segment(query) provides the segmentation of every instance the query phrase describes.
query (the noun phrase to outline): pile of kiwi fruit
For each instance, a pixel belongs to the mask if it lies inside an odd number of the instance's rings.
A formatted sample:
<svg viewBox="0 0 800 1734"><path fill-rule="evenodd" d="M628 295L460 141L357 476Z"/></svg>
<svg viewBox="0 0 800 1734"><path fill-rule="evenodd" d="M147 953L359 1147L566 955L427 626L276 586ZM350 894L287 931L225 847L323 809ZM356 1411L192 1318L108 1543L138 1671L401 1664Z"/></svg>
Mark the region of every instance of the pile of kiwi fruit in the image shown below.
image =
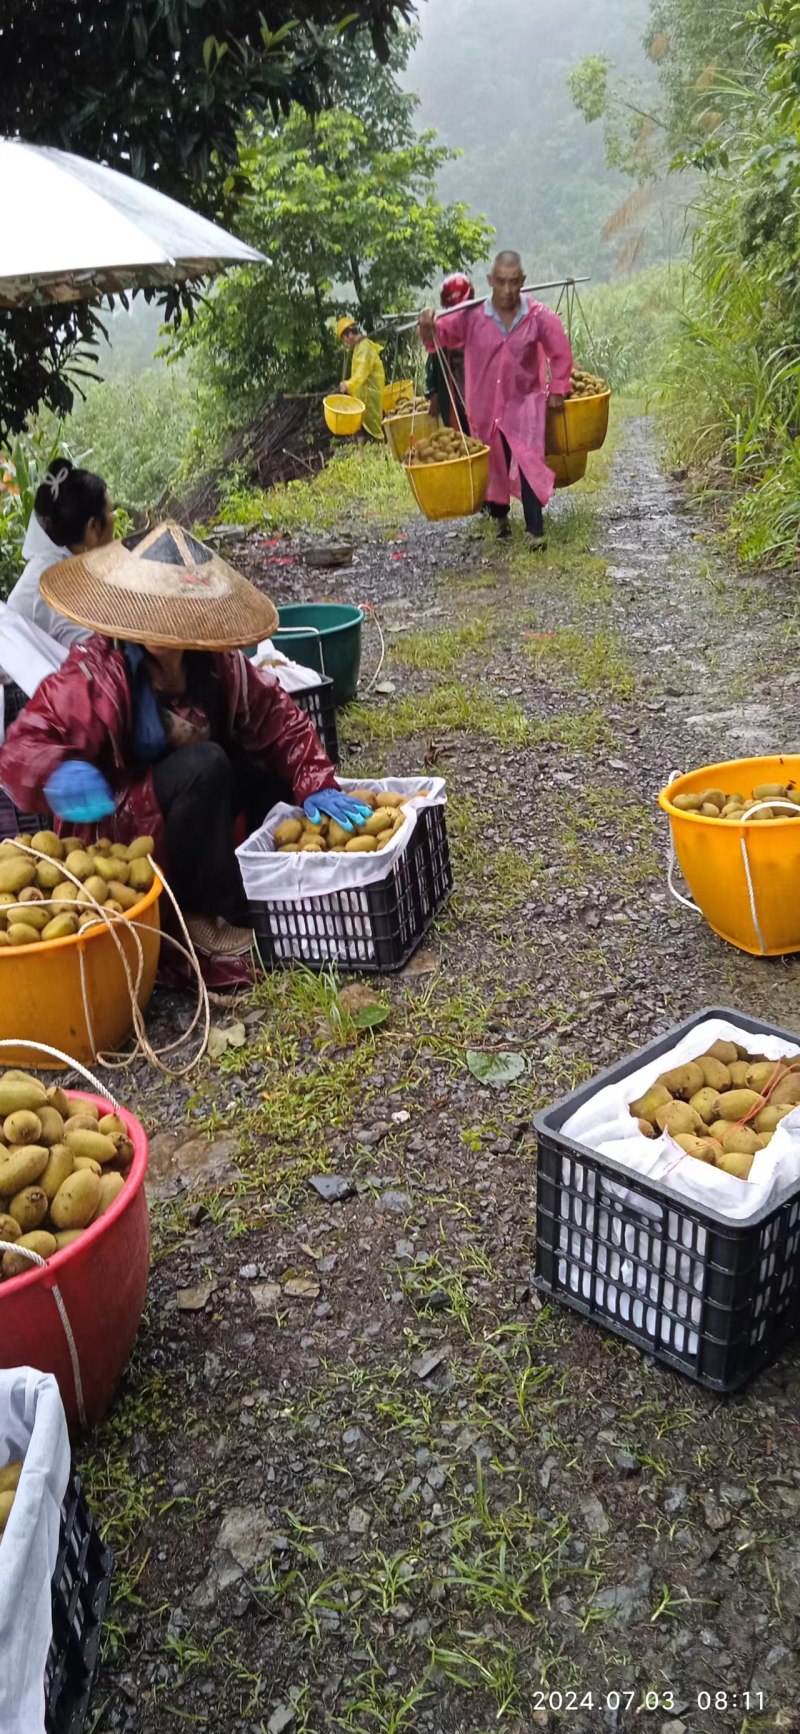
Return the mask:
<svg viewBox="0 0 800 1734"><path fill-rule="evenodd" d="M800 1105L800 1057L784 1057L776 1062L728 1040L718 1040L696 1059L662 1073L642 1096L630 1104L630 1111L644 1137L655 1138L666 1130L687 1155L746 1181L756 1153L767 1147L782 1119Z"/></svg>
<svg viewBox="0 0 800 1734"><path fill-rule="evenodd" d="M143 836L126 846L103 838L86 845L78 837L60 836L46 830L31 835L23 834L0 845L0 949L37 945L75 934L103 919L96 906L118 920L139 903L154 883L154 870L149 858L155 845L151 836Z"/></svg>
<svg viewBox="0 0 800 1734"><path fill-rule="evenodd" d="M404 462L408 465L435 464L460 459L478 454L487 449L483 442L449 428L441 428L433 435L412 445Z"/></svg>
<svg viewBox="0 0 800 1734"><path fill-rule="evenodd" d="M406 416L414 414L429 414L429 401L427 397L412 397L404 396L399 398L393 408L388 413L387 419L394 416Z"/></svg>
<svg viewBox="0 0 800 1734"><path fill-rule="evenodd" d="M573 367L571 371L571 398L591 397L607 391L608 387L603 379L577 367Z"/></svg>
<svg viewBox="0 0 800 1734"><path fill-rule="evenodd" d="M395 792L358 789L349 792L352 799L370 808L370 817L348 832L333 819L323 815L321 824L313 824L306 815L285 819L278 824L274 833L277 852L319 854L339 852L364 853L384 849L391 843L405 822L404 797Z"/></svg>
<svg viewBox="0 0 800 1734"><path fill-rule="evenodd" d="M758 807L747 824L800 817L800 790L791 782L785 785L769 781L753 788L752 797L746 798L739 793L726 793L721 789L713 788L693 794L679 794L671 798L671 805L679 811L699 816L741 823L745 814ZM790 804L770 808L768 803L772 800Z"/></svg>

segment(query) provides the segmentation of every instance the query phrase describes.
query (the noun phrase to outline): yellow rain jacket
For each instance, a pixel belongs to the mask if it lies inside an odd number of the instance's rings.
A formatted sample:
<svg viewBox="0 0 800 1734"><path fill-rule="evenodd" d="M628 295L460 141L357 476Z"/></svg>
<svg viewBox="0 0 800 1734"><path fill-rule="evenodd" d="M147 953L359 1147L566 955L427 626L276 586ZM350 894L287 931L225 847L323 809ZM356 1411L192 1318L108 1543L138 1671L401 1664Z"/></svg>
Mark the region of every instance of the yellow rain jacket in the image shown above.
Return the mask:
<svg viewBox="0 0 800 1734"><path fill-rule="evenodd" d="M349 394L365 402L364 431L377 440L383 440L382 417L382 396L385 384L385 374L379 347L365 336L358 343L352 353L351 373L346 388Z"/></svg>

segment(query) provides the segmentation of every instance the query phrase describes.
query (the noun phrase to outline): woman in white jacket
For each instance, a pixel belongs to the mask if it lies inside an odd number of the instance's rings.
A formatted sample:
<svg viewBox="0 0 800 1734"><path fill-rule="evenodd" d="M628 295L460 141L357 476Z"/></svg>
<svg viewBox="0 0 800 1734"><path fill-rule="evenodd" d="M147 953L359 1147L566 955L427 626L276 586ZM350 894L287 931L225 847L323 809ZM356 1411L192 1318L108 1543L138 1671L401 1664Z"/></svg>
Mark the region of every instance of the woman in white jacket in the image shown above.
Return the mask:
<svg viewBox="0 0 800 1734"><path fill-rule="evenodd" d="M28 563L8 599L9 609L35 624L58 642L68 647L90 636L87 632L49 607L40 593L39 583L42 573L55 563L111 542L114 534L113 513L105 483L102 478L86 470L75 468L67 459L58 459L38 489L22 550Z"/></svg>

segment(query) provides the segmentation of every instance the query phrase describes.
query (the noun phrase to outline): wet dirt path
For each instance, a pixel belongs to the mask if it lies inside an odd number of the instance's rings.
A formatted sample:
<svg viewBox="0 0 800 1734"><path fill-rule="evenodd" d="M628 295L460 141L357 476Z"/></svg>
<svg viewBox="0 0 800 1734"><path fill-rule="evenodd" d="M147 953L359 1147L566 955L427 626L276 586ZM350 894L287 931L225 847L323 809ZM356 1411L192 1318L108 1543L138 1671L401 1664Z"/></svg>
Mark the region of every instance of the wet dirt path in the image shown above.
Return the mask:
<svg viewBox="0 0 800 1734"><path fill-rule="evenodd" d="M109 1652L96 1695L96 1731L162 1734L184 1726L227 1733L476 1734L748 1731L798 1727L800 1371L796 1352L726 1403L543 1299L533 1290L536 1109L702 1005L724 1003L800 1028L798 963L747 959L668 899L656 792L673 768L796 744L791 595L726 570L721 551L660 471L651 424L639 417L623 427L607 482L557 505L549 555L535 561L519 538L499 549L481 523L450 530L410 523L390 541L373 527L333 593L377 604L387 638L390 692L371 697L340 719L349 770L365 775L434 768L447 778L456 887L449 907L408 972L376 984L392 1016L371 1038L331 1023L337 989L282 973L263 983L247 1013L247 1046L180 1091L138 1078L139 1104L154 1128L157 1255L147 1319L122 1399L85 1466L94 1503L108 1515L120 1565ZM464 1063L468 1049L521 1053L527 1073L504 1091L480 1085ZM250 566L283 601L312 589L304 569L267 566L254 538ZM182 1190L204 1169L210 1132L217 1190ZM310 1183L324 1174L333 1202Z"/></svg>

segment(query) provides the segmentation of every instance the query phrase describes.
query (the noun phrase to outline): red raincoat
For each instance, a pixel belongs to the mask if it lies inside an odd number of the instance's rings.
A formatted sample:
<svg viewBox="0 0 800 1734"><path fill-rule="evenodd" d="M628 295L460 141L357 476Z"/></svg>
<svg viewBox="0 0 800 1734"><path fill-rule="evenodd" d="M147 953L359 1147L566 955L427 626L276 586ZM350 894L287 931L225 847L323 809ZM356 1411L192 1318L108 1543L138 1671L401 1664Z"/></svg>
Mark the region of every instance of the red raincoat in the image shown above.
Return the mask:
<svg viewBox="0 0 800 1734"><path fill-rule="evenodd" d="M133 717L129 673L124 655L110 640L96 636L74 646L61 670L47 677L9 730L0 755L0 781L18 808L28 811L48 810L44 787L59 764L69 758L84 758L103 772L116 796L116 812L98 828L113 840L125 843L140 835L152 835L157 856L165 833L150 771L133 773L129 768ZM240 651L215 654L214 663L227 706L228 744L237 746L255 765L291 785L298 806L310 795L336 785L335 773L309 720L269 673L256 670ZM93 830L68 824L67 830L91 835Z"/></svg>
<svg viewBox="0 0 800 1734"><path fill-rule="evenodd" d="M465 350L466 408L472 434L490 447L488 501L509 504L509 490L520 497L519 473L520 469L544 506L553 492L555 475L545 464L545 429L548 363L552 393L570 394L572 355L569 341L559 316L525 294L522 298L523 316L510 333L503 332L485 305L457 309L436 318L436 339L441 348ZM507 440L512 456L510 479L504 456L501 435Z"/></svg>

